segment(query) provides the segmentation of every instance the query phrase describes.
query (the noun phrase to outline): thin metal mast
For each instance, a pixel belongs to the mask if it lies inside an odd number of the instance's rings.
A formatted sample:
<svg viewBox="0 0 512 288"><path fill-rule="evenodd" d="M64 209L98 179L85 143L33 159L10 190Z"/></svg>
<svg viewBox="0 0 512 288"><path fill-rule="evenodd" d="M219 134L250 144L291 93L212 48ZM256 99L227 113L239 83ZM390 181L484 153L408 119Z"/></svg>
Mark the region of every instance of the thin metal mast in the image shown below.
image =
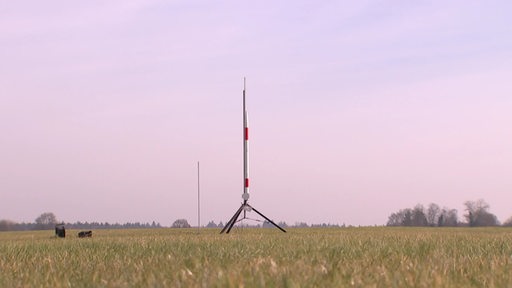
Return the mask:
<svg viewBox="0 0 512 288"><path fill-rule="evenodd" d="M197 179L198 199L198 233L200 230L200 163L198 160L197 165Z"/></svg>

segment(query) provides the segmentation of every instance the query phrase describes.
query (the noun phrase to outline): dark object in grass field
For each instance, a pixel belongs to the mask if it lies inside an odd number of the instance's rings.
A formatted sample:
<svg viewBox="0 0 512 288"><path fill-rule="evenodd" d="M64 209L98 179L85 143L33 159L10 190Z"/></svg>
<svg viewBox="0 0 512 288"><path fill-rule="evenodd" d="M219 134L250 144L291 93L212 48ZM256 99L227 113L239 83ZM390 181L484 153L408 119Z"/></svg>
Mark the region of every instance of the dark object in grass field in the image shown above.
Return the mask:
<svg viewBox="0 0 512 288"><path fill-rule="evenodd" d="M65 238L65 229L64 224L57 224L55 227L55 233L57 237L61 238Z"/></svg>
<svg viewBox="0 0 512 288"><path fill-rule="evenodd" d="M92 237L92 231L82 231L78 233L78 237L81 238Z"/></svg>

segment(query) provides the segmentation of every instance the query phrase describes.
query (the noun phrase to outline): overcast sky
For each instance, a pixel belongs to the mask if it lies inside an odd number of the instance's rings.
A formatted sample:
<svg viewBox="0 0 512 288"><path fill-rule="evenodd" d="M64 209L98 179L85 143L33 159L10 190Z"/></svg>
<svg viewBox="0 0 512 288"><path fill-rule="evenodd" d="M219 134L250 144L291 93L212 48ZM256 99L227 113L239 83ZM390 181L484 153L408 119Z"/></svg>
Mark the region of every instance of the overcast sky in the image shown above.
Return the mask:
<svg viewBox="0 0 512 288"><path fill-rule="evenodd" d="M150 1L146 0L92 1L0 1L0 219L31 221L47 210L63 221L156 222L169 226L178 217L197 224L197 161L201 167L201 223L227 221L240 206L243 183L242 158L242 101L243 77L247 77L247 101L251 133L250 152L251 204L275 221L364 225L385 224L390 214L400 209L433 202L459 211L462 220L464 201L484 198L502 222L512 215L512 26L511 1Z"/></svg>

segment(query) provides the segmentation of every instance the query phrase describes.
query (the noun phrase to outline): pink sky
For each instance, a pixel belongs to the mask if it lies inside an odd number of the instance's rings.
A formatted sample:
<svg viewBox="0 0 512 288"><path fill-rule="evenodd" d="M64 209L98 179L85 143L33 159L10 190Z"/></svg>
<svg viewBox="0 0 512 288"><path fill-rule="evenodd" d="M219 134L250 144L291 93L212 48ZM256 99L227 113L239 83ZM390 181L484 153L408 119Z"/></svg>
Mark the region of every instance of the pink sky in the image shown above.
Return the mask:
<svg viewBox="0 0 512 288"><path fill-rule="evenodd" d="M433 202L457 210L462 220L464 201L484 198L502 222L512 215L512 87L509 80L512 73L512 4L508 1L441 1L432 3L412 1L304 1L243 3L238 1L88 1L78 4L67 1L4 1L0 8L0 219L29 222L48 210L64 221L157 222L167 226L180 217L197 224L197 161L201 161L202 224L211 220L226 222L240 205L242 190L242 97L243 77L247 77L247 99L251 133L250 152L251 204L275 221L364 225L385 224L391 212Z"/></svg>

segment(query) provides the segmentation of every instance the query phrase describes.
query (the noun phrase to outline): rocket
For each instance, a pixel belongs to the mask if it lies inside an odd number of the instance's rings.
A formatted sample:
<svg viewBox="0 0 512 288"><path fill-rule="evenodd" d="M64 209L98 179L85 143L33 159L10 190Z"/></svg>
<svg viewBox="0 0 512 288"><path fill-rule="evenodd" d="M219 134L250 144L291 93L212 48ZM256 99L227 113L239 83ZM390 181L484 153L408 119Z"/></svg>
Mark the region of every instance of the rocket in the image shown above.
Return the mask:
<svg viewBox="0 0 512 288"><path fill-rule="evenodd" d="M220 233L229 233L235 224L236 223L244 219L250 219L246 217L246 212L254 211L255 212L267 221L283 232L287 232L286 231L270 219L264 215L255 208L251 206L248 202L249 198L249 180L248 157L248 146L249 136L248 119L248 115L246 107L246 81L244 76L243 101L243 192L242 196L243 202L239 209L235 213L232 217L226 224ZM243 210L243 218L239 220L238 219Z"/></svg>
<svg viewBox="0 0 512 288"><path fill-rule="evenodd" d="M244 204L246 204L249 198L249 180L248 157L248 146L249 136L248 119L248 115L246 107L246 82L244 77L243 101L243 186L243 190L242 199L244 200Z"/></svg>

